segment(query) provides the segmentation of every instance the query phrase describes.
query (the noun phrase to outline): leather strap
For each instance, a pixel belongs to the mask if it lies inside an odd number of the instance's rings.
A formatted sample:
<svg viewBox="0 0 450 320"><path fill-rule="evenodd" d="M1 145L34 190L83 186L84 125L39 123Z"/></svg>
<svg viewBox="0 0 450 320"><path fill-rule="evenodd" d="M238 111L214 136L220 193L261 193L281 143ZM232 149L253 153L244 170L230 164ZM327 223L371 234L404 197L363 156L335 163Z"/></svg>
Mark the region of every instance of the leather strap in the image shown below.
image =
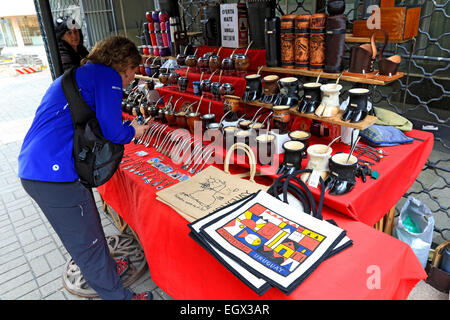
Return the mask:
<svg viewBox="0 0 450 320"><path fill-rule="evenodd" d="M61 83L64 94L68 103L74 127L85 123L91 118L95 117L95 113L87 104L83 98L76 83L75 72L78 67L72 67L64 73L61 79Z"/></svg>
<svg viewBox="0 0 450 320"><path fill-rule="evenodd" d="M279 196L280 191L282 191L283 197L283 202L288 203L287 199L287 195L288 191L294 195L302 203L304 210L304 212L310 214L314 217L323 220L322 211L323 204L325 192L325 184L322 178L320 178L321 189L321 193L318 205L316 208L316 203L312 194L308 187L298 176L299 174L304 173L310 173L313 171L310 169L300 169L291 174L284 174L277 178L267 192L277 198L281 200ZM293 179L299 183L300 187L289 181Z"/></svg>
<svg viewBox="0 0 450 320"><path fill-rule="evenodd" d="M382 59L384 51L389 39L389 36L387 32L383 29L377 29L372 35L373 39L375 39L375 35L378 31L379 32L383 33L384 37L384 43L381 49L378 54L378 61Z"/></svg>

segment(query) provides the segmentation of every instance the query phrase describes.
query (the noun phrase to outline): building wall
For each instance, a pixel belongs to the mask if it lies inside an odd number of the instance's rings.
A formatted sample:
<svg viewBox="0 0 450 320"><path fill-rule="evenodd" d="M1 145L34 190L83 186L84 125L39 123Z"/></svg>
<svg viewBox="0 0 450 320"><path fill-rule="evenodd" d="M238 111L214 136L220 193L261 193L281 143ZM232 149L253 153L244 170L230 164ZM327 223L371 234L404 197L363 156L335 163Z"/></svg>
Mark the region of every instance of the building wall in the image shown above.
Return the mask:
<svg viewBox="0 0 450 320"><path fill-rule="evenodd" d="M35 9L33 0L15 0L13 1L0 1L0 45L7 47L17 47L22 48L31 45L41 45L43 44Z"/></svg>

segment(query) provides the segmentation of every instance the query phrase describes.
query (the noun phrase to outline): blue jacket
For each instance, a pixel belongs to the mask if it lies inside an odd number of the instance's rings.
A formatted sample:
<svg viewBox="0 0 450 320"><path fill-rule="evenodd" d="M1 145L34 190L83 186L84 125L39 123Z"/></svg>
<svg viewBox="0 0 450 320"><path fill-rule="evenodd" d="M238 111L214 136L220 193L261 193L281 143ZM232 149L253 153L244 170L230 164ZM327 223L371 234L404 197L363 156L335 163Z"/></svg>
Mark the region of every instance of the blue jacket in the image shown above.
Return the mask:
<svg viewBox="0 0 450 320"><path fill-rule="evenodd" d="M69 107L61 86L61 76L50 85L40 103L31 126L24 139L18 161L18 176L25 179L54 182L71 182L79 179L75 169L72 152L74 131ZM122 116L121 103L123 94L121 76L113 68L99 64L87 63L76 70L76 80L82 96L86 102L95 112L104 136L114 143L125 144L129 143L135 135L135 129L127 123L122 123Z"/></svg>

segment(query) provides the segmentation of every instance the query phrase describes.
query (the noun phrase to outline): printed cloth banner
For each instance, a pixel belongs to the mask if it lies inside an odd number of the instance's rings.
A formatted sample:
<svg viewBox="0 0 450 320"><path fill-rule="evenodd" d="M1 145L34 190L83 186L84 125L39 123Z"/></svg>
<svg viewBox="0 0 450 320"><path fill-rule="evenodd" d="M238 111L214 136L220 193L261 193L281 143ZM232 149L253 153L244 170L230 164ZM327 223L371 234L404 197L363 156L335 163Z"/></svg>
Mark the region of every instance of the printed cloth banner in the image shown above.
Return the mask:
<svg viewBox="0 0 450 320"><path fill-rule="evenodd" d="M209 215L190 224L191 236L233 273L257 293L261 295L271 286L278 288L284 293L289 294L294 290L326 259L336 254L352 244L345 231L337 226L332 221L328 222L313 217L288 204L281 201L263 191L256 193L214 212Z"/></svg>

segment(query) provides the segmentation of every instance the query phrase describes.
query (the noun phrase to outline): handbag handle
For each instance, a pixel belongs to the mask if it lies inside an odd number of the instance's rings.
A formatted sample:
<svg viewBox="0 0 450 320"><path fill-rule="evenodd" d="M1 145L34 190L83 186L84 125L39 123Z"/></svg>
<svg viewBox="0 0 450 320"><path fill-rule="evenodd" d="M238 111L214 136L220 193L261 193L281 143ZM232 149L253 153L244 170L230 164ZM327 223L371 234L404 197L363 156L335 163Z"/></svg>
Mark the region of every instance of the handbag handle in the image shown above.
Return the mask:
<svg viewBox="0 0 450 320"><path fill-rule="evenodd" d="M371 38L371 43L373 39L374 44L375 42L375 35L379 32L381 32L384 36L384 43L381 49L381 50L378 51L378 60L379 62L382 58L385 48L387 45L389 38L389 34L383 29L376 29L372 35Z"/></svg>
<svg viewBox="0 0 450 320"><path fill-rule="evenodd" d="M317 207L313 196L307 185L298 177L299 174L304 173L311 173L312 169L300 169L291 174L284 174L277 178L267 192L273 196L286 203L288 203L287 196L288 190L302 203L305 213L309 214L318 219L323 220L322 210L325 192L325 187L323 179L319 176L319 180L321 185L321 193ZM292 180L296 181L300 185L298 186L289 181ZM279 198L280 190L283 196L283 200Z"/></svg>
<svg viewBox="0 0 450 320"><path fill-rule="evenodd" d="M231 155L232 154L234 150L240 149L244 151L247 155L249 157L250 171L250 176L249 181L254 182L254 178L256 174L256 158L252 150L249 146L241 142L240 142L233 144L228 150L225 157L224 164L224 172L230 174L229 169L229 163Z"/></svg>

